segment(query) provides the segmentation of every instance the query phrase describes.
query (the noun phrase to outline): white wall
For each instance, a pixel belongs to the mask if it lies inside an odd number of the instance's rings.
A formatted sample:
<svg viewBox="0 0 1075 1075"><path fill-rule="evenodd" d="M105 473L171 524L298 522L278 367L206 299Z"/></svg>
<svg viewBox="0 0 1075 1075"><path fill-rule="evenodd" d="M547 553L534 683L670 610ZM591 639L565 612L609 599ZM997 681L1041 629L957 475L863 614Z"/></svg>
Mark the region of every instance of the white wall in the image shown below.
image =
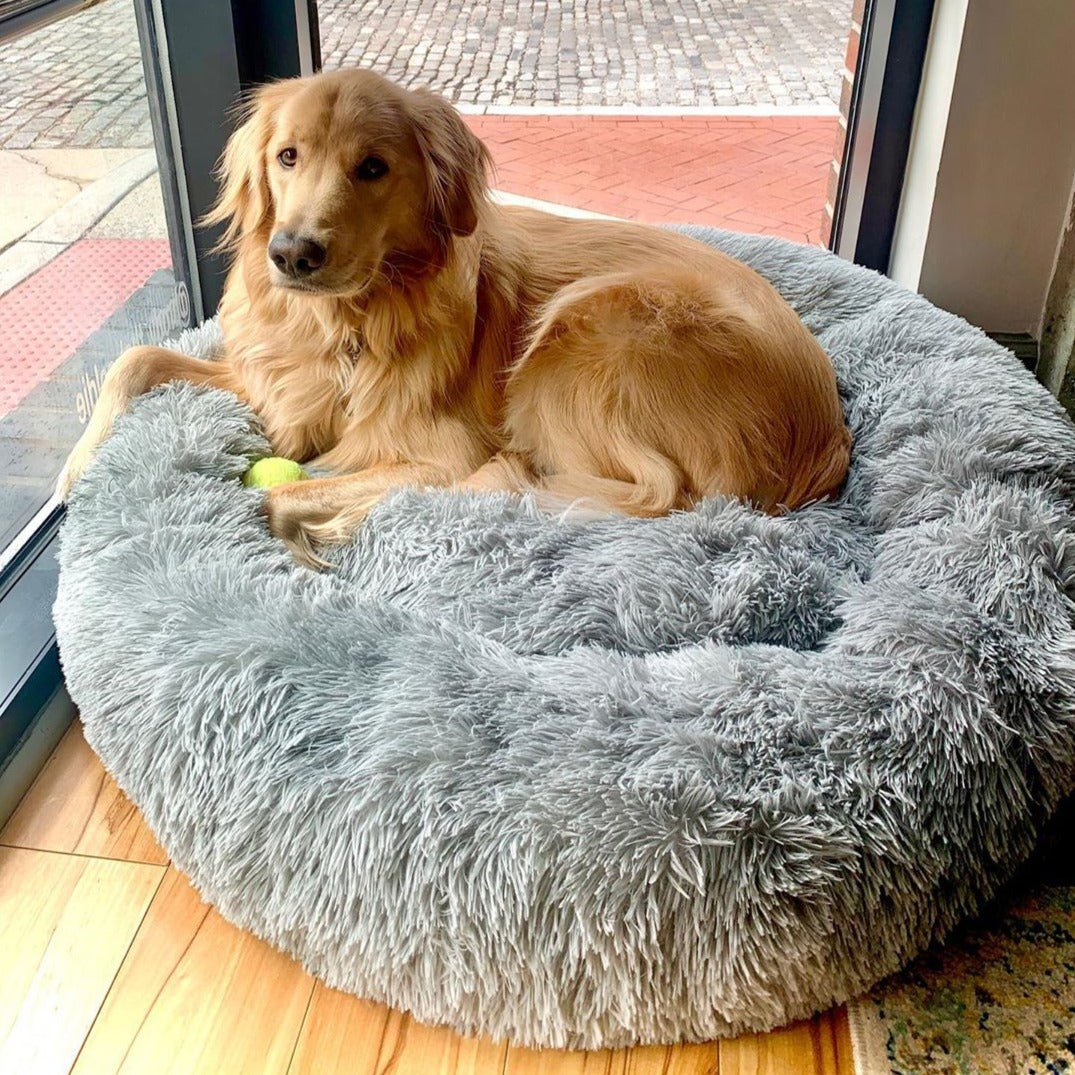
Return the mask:
<svg viewBox="0 0 1075 1075"><path fill-rule="evenodd" d="M1075 165L1075 0L938 0L934 21L935 37L928 56L892 257L892 275L940 305L990 330L1039 334L1042 312L1056 258L1058 238L1065 224Z"/></svg>

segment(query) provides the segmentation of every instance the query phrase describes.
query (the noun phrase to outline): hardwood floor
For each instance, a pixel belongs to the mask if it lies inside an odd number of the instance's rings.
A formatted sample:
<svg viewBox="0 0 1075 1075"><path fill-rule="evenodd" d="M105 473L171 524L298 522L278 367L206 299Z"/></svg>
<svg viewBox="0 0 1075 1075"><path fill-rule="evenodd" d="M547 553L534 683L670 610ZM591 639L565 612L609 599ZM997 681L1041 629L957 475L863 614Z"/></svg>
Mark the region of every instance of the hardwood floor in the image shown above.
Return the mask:
<svg viewBox="0 0 1075 1075"><path fill-rule="evenodd" d="M202 902L185 878L173 868L139 815L98 762L74 724L0 835L0 1043L0 1073L103 1075L467 1075L854 1075L846 1016L841 1009L772 1033L707 1044L586 1052L531 1050L422 1025L404 1014L327 988L269 945L232 926Z"/></svg>

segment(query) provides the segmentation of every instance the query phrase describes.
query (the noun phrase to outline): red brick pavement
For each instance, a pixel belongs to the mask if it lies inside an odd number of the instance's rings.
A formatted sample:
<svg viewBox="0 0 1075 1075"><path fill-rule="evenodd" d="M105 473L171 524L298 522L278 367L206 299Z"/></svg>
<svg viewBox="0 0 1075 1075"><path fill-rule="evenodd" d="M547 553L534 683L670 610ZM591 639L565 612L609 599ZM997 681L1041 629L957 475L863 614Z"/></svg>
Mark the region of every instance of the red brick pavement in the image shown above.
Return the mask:
<svg viewBox="0 0 1075 1075"><path fill-rule="evenodd" d="M695 222L819 243L826 185L837 121L835 117L747 116L467 116L469 125L490 147L496 166L495 186L508 192L652 223Z"/></svg>

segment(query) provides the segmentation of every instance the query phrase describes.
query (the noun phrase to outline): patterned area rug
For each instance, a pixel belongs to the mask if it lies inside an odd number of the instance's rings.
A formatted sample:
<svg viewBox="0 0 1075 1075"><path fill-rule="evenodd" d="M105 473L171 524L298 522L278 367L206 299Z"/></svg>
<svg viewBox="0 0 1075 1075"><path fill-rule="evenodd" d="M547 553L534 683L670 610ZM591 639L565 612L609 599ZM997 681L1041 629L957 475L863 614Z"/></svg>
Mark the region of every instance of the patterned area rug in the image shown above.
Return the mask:
<svg viewBox="0 0 1075 1075"><path fill-rule="evenodd" d="M931 950L849 1008L857 1075L1075 1075L1075 844L1069 828L1063 839L1054 839L1021 882L982 919L958 932L947 945Z"/></svg>

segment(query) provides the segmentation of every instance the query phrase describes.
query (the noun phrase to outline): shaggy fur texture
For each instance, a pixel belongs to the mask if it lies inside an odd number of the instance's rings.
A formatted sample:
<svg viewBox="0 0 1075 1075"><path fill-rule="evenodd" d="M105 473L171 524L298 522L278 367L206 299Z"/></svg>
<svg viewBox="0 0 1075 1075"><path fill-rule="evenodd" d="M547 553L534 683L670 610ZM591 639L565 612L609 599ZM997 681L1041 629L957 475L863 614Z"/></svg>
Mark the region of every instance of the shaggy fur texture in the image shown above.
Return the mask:
<svg viewBox="0 0 1075 1075"><path fill-rule="evenodd" d="M861 992L974 911L1030 852L1042 823L1075 784L1075 662L1073 630L1075 431L1059 407L1009 355L972 328L883 279L816 250L765 238L704 233L711 242L760 269L793 303L834 358L857 451L841 499L772 518L723 498L659 520L549 518L508 494L402 493L380 505L326 575L300 568L266 530L259 497L236 480L264 446L244 406L223 392L176 385L143 399L121 423L71 498L56 619L67 678L92 744L181 868L225 915L289 952L330 984L413 1011L420 1019L537 1045L586 1047L704 1038L776 1026Z"/></svg>

